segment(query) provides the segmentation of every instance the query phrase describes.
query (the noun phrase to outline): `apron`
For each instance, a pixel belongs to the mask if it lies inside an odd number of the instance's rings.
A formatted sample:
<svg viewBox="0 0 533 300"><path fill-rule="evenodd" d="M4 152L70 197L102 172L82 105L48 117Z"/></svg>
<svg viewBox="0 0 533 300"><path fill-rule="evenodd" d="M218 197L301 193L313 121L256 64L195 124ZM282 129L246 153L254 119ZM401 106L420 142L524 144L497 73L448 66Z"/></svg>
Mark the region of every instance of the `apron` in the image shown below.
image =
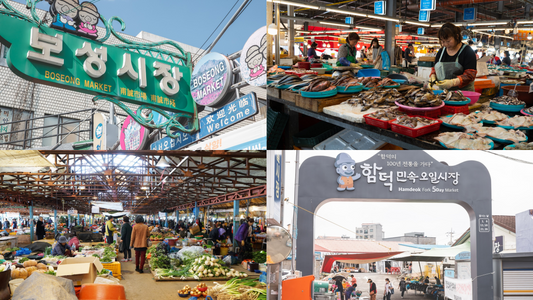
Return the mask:
<svg viewBox="0 0 533 300"><path fill-rule="evenodd" d="M457 77L455 73L463 73L463 67L458 61L459 56L463 50L467 46L463 45L460 50L457 54L456 62L441 62L443 54L446 49L444 46L442 51L437 63L435 65L435 69L438 82L439 81L450 79L453 79ZM461 89L463 90L470 91L474 91L474 80L466 86ZM454 87L449 90L458 90L458 87Z"/></svg>
<svg viewBox="0 0 533 300"><path fill-rule="evenodd" d="M350 63L357 63L357 62L355 58L355 54L348 45L349 44L345 44L341 47L347 47L348 49L348 54L346 58ZM338 66L342 66L338 60L336 64ZM339 58L340 60L340 57Z"/></svg>

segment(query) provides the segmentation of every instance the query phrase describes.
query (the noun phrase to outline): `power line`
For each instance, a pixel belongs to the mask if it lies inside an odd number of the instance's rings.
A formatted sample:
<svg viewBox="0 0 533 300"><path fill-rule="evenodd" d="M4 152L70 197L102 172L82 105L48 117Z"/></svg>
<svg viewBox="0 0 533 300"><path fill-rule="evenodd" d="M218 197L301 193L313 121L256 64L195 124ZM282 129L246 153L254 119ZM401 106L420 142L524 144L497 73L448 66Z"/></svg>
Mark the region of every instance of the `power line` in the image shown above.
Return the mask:
<svg viewBox="0 0 533 300"><path fill-rule="evenodd" d="M240 0L237 0L225 16L213 31L210 35L198 49L195 54L195 57L202 48L208 41L220 26L231 12L239 1ZM205 50L203 50L202 55L204 51L205 53ZM195 62L197 59L196 57Z"/></svg>
<svg viewBox="0 0 533 300"><path fill-rule="evenodd" d="M533 165L533 162L531 162L515 158L504 155L491 151L483 150L484 152L498 156L502 157L503 158L515 161L521 163Z"/></svg>

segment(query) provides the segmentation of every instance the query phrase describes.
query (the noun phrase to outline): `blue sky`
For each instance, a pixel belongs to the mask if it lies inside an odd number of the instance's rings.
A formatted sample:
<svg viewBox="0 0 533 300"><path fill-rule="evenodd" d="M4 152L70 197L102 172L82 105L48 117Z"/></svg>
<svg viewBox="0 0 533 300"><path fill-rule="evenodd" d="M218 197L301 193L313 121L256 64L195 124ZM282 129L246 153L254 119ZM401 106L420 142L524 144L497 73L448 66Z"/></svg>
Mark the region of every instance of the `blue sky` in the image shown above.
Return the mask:
<svg viewBox="0 0 533 300"><path fill-rule="evenodd" d="M206 49L216 37L244 0L154 0L147 1L132 0L98 0L94 1L101 15L108 19L113 16L121 17L127 25L124 33L135 36L142 30L196 47L200 47L213 31L236 2L235 7L209 40L202 48ZM242 49L249 36L258 29L266 24L266 4L264 0L252 0L246 9L227 31L212 51L221 53L226 55ZM45 1L38 3L37 7L44 10L49 10L49 4ZM25 0L14 0L20 3L25 3ZM115 25L116 30L120 31L119 26ZM99 26L103 26L100 21Z"/></svg>

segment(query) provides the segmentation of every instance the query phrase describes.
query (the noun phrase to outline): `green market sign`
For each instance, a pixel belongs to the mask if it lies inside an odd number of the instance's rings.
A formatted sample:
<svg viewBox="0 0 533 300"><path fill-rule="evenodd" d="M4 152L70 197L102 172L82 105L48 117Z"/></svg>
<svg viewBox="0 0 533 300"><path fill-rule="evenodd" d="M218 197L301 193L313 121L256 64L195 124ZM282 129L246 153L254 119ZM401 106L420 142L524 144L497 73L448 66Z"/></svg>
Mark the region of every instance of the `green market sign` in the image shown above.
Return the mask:
<svg viewBox="0 0 533 300"><path fill-rule="evenodd" d="M39 20L34 12L34 3L30 2L33 20L10 7L6 0L0 0L0 4L4 5L9 10L0 9L0 42L10 47L7 56L7 64L14 73L21 77L34 82L94 95L94 101L101 100L109 101L118 105L143 126L154 128L167 127L167 134L173 131L193 132L198 130L198 122L196 104L191 95L190 84L192 70L190 53L184 51L175 43L170 41L143 44L130 41L118 35L110 24L113 20L118 21L125 27L121 19L114 17L107 21L102 18L107 30L105 37L96 41L94 36L88 36L67 30L63 31L48 27ZM152 114L146 118L139 113L135 114L121 102L141 105L137 111L148 108L168 116L165 110L176 114L167 117L168 121L158 125L150 124ZM111 33L126 44L120 45L107 45L103 43ZM170 44L178 49L182 54L158 49L161 44ZM177 121L181 117L189 118L187 129Z"/></svg>

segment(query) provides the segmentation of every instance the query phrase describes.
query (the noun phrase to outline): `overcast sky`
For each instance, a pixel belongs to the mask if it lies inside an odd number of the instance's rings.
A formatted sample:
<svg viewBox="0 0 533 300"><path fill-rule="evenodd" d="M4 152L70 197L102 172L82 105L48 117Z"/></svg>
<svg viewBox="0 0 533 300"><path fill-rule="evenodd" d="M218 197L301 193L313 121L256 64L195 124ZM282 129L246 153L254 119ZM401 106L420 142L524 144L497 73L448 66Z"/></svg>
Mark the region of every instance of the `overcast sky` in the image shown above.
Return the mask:
<svg viewBox="0 0 533 300"><path fill-rule="evenodd" d="M353 231L363 223L381 223L386 237L403 236L404 233L416 231L423 232L428 236L437 238L437 244L445 244L450 241L450 237L446 233L451 231L455 232L453 236L454 241L469 228L469 219L466 211L460 206L453 204L438 204L390 203L333 202L323 205L316 214ZM490 172L492 183L492 215L513 215L533 208L533 198L531 194L533 180L533 156L530 151L497 151L493 152L473 151L426 151L438 161L445 161L451 166L470 160L475 160L484 164ZM354 233L319 218L315 218L315 236L322 235L336 236L347 235L351 237L356 237ZM285 177L285 196L292 202L294 198L294 174L296 151L286 151L287 157ZM300 151L300 163L313 156L325 156L336 157L338 153L346 151ZM284 226L292 223L293 205L286 205L284 209ZM378 151L357 151L357 162L365 161ZM530 164L516 161L512 158L530 162ZM491 153L511 157L505 158Z"/></svg>

